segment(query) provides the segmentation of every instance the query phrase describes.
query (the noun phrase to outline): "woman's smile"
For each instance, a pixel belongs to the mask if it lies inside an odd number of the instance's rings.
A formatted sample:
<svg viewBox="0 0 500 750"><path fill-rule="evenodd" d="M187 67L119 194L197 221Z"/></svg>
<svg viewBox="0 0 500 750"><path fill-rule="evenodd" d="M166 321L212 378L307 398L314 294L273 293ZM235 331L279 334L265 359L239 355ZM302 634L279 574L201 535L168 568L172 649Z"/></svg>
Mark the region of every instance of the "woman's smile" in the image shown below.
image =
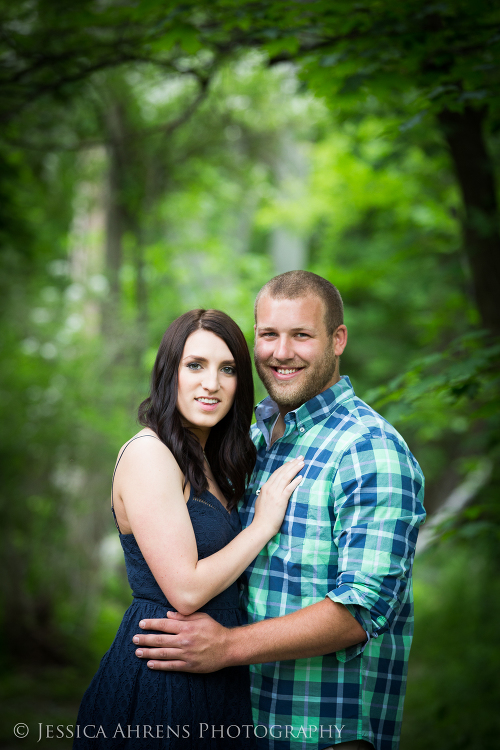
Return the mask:
<svg viewBox="0 0 500 750"><path fill-rule="evenodd" d="M199 404L203 411L214 411L220 403L221 403L219 399L215 399L204 397L195 398L195 400Z"/></svg>

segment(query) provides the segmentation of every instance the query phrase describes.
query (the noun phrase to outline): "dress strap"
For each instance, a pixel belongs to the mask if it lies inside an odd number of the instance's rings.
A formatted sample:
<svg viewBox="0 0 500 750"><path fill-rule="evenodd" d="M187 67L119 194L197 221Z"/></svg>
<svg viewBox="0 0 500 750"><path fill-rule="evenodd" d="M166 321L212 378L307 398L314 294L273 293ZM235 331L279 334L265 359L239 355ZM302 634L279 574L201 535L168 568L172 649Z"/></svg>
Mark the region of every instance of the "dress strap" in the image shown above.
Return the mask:
<svg viewBox="0 0 500 750"><path fill-rule="evenodd" d="M111 499L111 508L116 528L120 534L121 532L116 517L114 509L114 505L113 490L114 481L117 469L123 454L128 446L134 441L138 439L146 437L150 437L161 441L157 436L151 435L145 434L147 435L140 435L133 438L125 445L119 456L115 466L112 478Z"/></svg>

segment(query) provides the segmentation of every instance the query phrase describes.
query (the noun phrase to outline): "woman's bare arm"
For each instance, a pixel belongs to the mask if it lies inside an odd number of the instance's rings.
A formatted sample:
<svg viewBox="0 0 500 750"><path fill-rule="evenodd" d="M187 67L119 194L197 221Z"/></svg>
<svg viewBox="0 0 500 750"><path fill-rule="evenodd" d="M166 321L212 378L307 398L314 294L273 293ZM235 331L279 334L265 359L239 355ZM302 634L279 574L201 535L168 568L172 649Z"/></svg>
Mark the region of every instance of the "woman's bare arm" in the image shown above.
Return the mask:
<svg viewBox="0 0 500 750"><path fill-rule="evenodd" d="M277 531L282 522L290 494L300 482L300 477L293 479L301 465L298 461L286 463L269 481L259 497L260 506L252 523L224 548L204 560L198 560L196 540L183 493L183 476L177 463L169 450L160 440L137 440L128 446L118 468L115 480L115 494L123 503L127 520L147 563L160 587L171 604L184 616L193 613L235 581Z"/></svg>

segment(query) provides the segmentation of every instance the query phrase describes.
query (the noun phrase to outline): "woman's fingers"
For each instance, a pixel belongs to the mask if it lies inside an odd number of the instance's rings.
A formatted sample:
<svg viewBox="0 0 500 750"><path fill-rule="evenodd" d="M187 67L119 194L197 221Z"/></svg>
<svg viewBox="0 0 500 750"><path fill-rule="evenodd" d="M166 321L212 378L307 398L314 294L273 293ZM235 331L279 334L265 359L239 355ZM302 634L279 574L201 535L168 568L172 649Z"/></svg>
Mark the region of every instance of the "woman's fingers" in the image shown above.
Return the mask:
<svg viewBox="0 0 500 750"><path fill-rule="evenodd" d="M302 457L295 462L295 460L291 466L292 462L288 462L286 465L286 472L285 470L279 480L281 491L287 488L290 482L294 481L294 478L299 471L303 468L304 462Z"/></svg>
<svg viewBox="0 0 500 750"><path fill-rule="evenodd" d="M296 477L290 482L282 489L281 493L284 499L288 500L295 489L299 486L302 481L303 477L300 475Z"/></svg>
<svg viewBox="0 0 500 750"><path fill-rule="evenodd" d="M284 518L291 494L299 485L303 479L303 475L296 476L298 472L302 471L304 466L304 460L302 456L287 462L274 472L262 486L257 498L255 508L255 519L259 518L259 523L263 517L267 528L271 530L273 536L279 530Z"/></svg>
<svg viewBox="0 0 500 750"><path fill-rule="evenodd" d="M292 491L301 484L303 477L304 476L300 475L296 477L289 483L288 487L291 488L291 492Z"/></svg>
<svg viewBox="0 0 500 750"><path fill-rule="evenodd" d="M304 460L302 456L287 462L272 474L268 481L271 483L288 484L304 464Z"/></svg>

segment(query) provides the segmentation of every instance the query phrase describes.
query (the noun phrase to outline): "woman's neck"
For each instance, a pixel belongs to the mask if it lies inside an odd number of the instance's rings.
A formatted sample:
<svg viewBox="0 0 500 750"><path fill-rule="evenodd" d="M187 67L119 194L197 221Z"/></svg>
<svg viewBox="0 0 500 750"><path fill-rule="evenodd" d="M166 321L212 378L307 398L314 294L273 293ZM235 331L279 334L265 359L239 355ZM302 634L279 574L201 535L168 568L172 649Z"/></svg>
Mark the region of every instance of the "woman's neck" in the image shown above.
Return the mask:
<svg viewBox="0 0 500 750"><path fill-rule="evenodd" d="M183 426L191 432L196 438L199 442L203 451L204 449L210 433L210 427L199 427L183 421Z"/></svg>

